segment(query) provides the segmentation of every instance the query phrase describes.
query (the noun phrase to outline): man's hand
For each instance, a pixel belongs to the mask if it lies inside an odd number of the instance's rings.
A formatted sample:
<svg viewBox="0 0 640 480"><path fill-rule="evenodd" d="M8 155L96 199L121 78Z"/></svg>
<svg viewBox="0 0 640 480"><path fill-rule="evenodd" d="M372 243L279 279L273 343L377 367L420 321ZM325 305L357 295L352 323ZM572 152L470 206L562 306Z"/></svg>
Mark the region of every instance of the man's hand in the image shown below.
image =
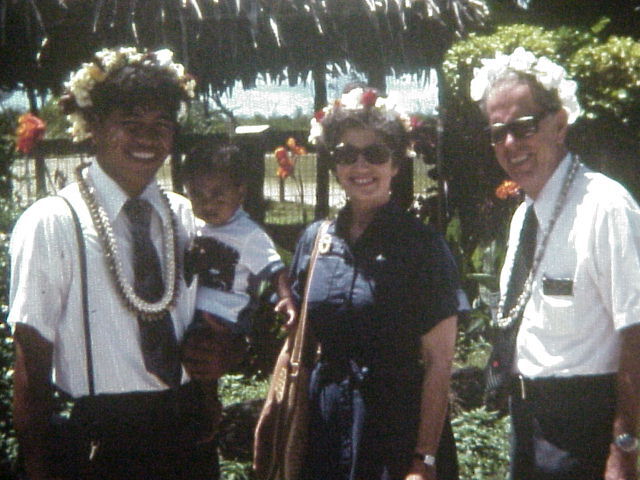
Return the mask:
<svg viewBox="0 0 640 480"><path fill-rule="evenodd" d="M190 328L183 342L182 351L182 362L191 378L203 382L213 382L220 378L223 374L236 365L242 360L246 347L245 339L241 336L233 333L226 327L221 324L211 315L205 312L201 312L204 321L199 321L197 326Z"/></svg>
<svg viewBox="0 0 640 480"><path fill-rule="evenodd" d="M405 478L405 480L437 480L436 471L435 467L428 466L418 458L415 458L409 471L409 472Z"/></svg>
<svg viewBox="0 0 640 480"><path fill-rule="evenodd" d="M605 480L638 480L637 467L638 456L637 452L625 452L613 444L610 447L610 451L606 466L605 475Z"/></svg>

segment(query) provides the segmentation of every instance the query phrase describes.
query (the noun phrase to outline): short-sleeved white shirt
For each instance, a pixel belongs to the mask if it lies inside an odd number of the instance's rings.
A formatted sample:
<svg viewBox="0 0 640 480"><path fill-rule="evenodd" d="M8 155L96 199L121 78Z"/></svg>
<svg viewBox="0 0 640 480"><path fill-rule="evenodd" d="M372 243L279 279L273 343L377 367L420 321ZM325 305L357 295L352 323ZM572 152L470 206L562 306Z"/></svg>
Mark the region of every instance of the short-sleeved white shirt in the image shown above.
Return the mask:
<svg viewBox="0 0 640 480"><path fill-rule="evenodd" d="M544 257L534 279L531 297L526 305L517 340L515 369L526 377L568 376L611 373L618 369L621 329L640 323L640 209L628 192L618 183L581 165L578 170L560 215L550 236ZM528 197L514 214L511 225L508 250L501 276L501 289L505 292L527 206L533 202L539 224L537 236L538 249L553 213L554 207L570 164L570 154L561 163L534 202ZM556 294L554 289L543 291L543 278L572 282L573 294Z"/></svg>
<svg viewBox="0 0 640 480"><path fill-rule="evenodd" d="M19 219L13 231L10 244L11 264L10 309L8 320L13 327L20 322L34 328L54 346L53 358L54 382L60 388L75 397L88 394L84 329L81 302L81 286L77 243L74 224L68 207L61 198L50 197L34 202ZM139 330L136 316L125 307L117 291L106 261L104 251L86 206L79 193L77 184L72 184L59 193L71 201L80 218L86 243L89 311L96 393L162 390L167 386L146 370L140 347ZM88 182L95 187L95 196L105 210L113 228L125 276L133 282L132 248L127 216L120 210L129 197L94 161L88 170ZM161 192L155 181L140 195L154 206L151 223L151 235L160 258L164 262L162 230L171 220L162 206ZM169 192L171 208L177 219L179 252L183 252L195 228L194 219L188 199ZM178 301L171 312L178 340L192 319L195 306L195 284L188 288L181 277Z"/></svg>
<svg viewBox="0 0 640 480"><path fill-rule="evenodd" d="M263 280L269 279L284 266L272 240L262 228L251 219L240 207L226 224L217 226L206 223L200 219L196 219L197 235L213 238L219 242L219 250L211 253L216 257L217 265L206 274L200 274L196 308L212 313L222 319L235 332L247 334L250 329L250 316L259 284Z"/></svg>

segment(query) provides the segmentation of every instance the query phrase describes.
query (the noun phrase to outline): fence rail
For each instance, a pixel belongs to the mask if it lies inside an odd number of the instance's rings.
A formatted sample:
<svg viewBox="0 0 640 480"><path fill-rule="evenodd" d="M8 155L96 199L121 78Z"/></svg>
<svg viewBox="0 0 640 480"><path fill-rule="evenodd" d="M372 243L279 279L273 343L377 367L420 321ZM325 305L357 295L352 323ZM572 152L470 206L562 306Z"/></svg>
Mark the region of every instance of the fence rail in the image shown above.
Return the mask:
<svg viewBox="0 0 640 480"><path fill-rule="evenodd" d="M283 143L287 136L293 136L290 131L281 134L281 140L256 138L247 150L245 141L245 151L254 156L252 172L256 178L252 178L249 188L255 190L249 197L251 205L247 205L248 210L262 209L261 215L257 215L258 219L266 223L285 224L306 223L317 217L319 210L325 212L337 209L345 203L345 196L333 175L329 174L325 192L321 191L323 182L318 182L319 162L317 155L313 153L301 155L296 163L294 176L283 180L276 175L277 165L272 146ZM67 141L54 140L41 143L34 158L18 157L14 162L12 168L14 201L25 207L41 196L55 193L67 184L73 182L75 167L84 161L93 160L89 152ZM436 184L427 174L431 167L418 159L413 161L413 195L423 195ZM162 186L171 190L182 191L182 186L175 179L175 165L168 161L159 169L158 180ZM202 136L186 142L183 138L177 156L182 159L182 152L187 151L193 143L203 141ZM218 136L210 140L218 142L229 140ZM318 199L327 203L318 209Z"/></svg>

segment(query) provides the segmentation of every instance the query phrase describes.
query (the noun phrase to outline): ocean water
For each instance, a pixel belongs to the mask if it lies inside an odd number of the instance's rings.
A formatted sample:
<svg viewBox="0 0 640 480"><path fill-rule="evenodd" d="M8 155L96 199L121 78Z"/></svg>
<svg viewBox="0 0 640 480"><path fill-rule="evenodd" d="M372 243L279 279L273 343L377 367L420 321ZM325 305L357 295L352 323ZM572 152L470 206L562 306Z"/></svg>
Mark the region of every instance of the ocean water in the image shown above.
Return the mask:
<svg viewBox="0 0 640 480"><path fill-rule="evenodd" d="M313 114L314 86L311 81L291 87L286 83L278 84L265 77L258 82L255 88L245 90L238 83L235 88L220 97L226 107L233 111L236 116L252 116L256 114L261 114L265 116L295 116L299 114ZM399 108L406 113L412 113L433 114L437 107L437 81L434 73L421 78L415 75L387 76L387 93L397 95ZM328 79L327 86L329 102L340 97L342 90L348 83L359 80L357 76L352 74Z"/></svg>

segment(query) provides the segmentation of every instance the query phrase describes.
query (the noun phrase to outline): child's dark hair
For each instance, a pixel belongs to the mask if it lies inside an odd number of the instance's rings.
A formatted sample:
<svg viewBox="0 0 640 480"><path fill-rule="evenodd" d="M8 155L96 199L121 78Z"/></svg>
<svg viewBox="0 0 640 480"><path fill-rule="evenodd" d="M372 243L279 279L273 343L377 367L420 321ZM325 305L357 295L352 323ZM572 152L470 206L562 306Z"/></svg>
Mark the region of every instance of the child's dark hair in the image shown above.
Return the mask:
<svg viewBox="0 0 640 480"><path fill-rule="evenodd" d="M242 185L247 183L245 162L237 146L231 145L212 145L211 143L198 145L189 151L181 168L181 173L183 181L187 183L202 175L213 174L223 174L228 175L232 182L236 185Z"/></svg>

